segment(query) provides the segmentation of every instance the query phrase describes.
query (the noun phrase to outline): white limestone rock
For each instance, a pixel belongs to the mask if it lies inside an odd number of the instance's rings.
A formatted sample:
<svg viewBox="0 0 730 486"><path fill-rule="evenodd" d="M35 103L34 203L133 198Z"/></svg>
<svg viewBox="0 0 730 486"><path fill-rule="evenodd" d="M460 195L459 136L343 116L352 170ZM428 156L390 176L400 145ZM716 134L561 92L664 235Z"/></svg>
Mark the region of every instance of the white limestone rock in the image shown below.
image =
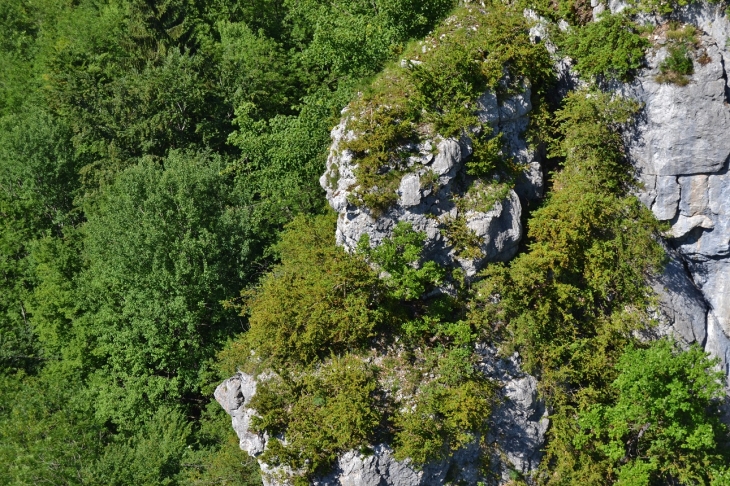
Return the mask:
<svg viewBox="0 0 730 486"><path fill-rule="evenodd" d="M513 257L522 236L521 218L522 208L520 198L533 199L541 197L543 188L542 168L536 153L527 146L523 136L529 122L529 113L532 108L529 88L525 88L524 93L505 99L500 106L494 93L484 93L477 101L477 116L484 125L474 130L493 130L501 132L508 155L525 167L525 172L504 200L495 202L491 209L484 211L469 211L459 216L454 199L464 192L471 180L462 168L472 153L471 139L465 135L460 138L427 140L412 149L414 153L409 159L410 169L400 180L397 202L377 217L369 208L353 205L351 195L358 185L355 175L356 163L351 152L342 148L343 141L351 139L355 135L346 132L348 111L344 111L341 123L332 130L332 144L327 162L327 170L320 180L332 208L338 213L336 241L350 252L356 248L362 236L367 234L373 247L389 237L398 222L409 222L415 230L427 233L424 256L446 266L460 268L471 278L487 261L506 261ZM459 256L443 231L448 220L457 216L465 217L467 224L481 239L480 248L484 256L474 259L466 259ZM423 182L436 180L434 184Z"/></svg>
<svg viewBox="0 0 730 486"><path fill-rule="evenodd" d="M419 486L443 484L451 462L446 460L431 464L429 464L420 469L411 465L409 461L398 461L394 459L392 449L385 444L378 444L373 449L371 454L366 454L356 451L349 451L340 456L332 472L325 477L318 478L313 481L313 486Z"/></svg>
<svg viewBox="0 0 730 486"><path fill-rule="evenodd" d="M548 425L544 404L537 398L537 380L520 370L518 357L499 358L495 347L480 344L477 350L482 357L480 369L501 386L501 400L489 419L490 435L486 440L492 444L491 463L494 471L503 477L501 483L509 481L509 471L517 471L526 475L534 471L539 463L544 438ZM458 483L475 484L479 481L488 481L481 469L484 450L475 442L457 451L449 458L427 464L421 468L414 467L409 460L399 461L394 458L392 449L386 444L374 444L370 452L348 451L340 455L330 473L313 479L312 486L436 486L445 485L447 476ZM218 386L214 397L232 418L232 425L240 440L240 448L253 457L259 457L265 450L268 437L250 432L251 418L257 414L249 405L256 391L257 380L268 379L264 374L256 377L240 372ZM297 472L284 467L272 467L259 460L264 486L291 486Z"/></svg>
<svg viewBox="0 0 730 486"><path fill-rule="evenodd" d="M675 176L712 173L721 170L730 155L730 137L725 136L730 130L730 108L725 103L725 80L721 53L716 43L709 36L702 36L703 45L711 62L704 65L695 61L695 72L687 86L656 82L654 78L659 73L658 66L667 54L667 47L662 47L646 55L650 68L643 72L628 90L633 97L645 103L644 116L630 145L630 153L635 163L644 173L662 176Z"/></svg>
<svg viewBox="0 0 730 486"><path fill-rule="evenodd" d="M726 66L730 56L726 43L730 30L730 23L719 8L704 3L676 10L678 20L692 23L700 28L700 41L694 61L695 72L686 86L657 83L658 66L666 55L666 47L657 47L647 57L648 67L640 72L636 81L620 90L626 95L635 97L645 105L635 128L626 133L628 155L636 170L641 186L636 196L654 212L658 219L668 221L670 229L665 236L677 253L670 252L671 260L664 273L651 282L659 298L660 334L672 334L686 344L696 342L721 361L721 367L727 374L730 363L730 226L730 175L727 170L730 152L730 110ZM705 52L710 60L705 64L698 62L700 52Z"/></svg>
<svg viewBox="0 0 730 486"><path fill-rule="evenodd" d="M493 410L490 420L487 442L494 450L492 457L492 469L501 476L503 482L510 482L510 471L516 471L527 477L536 470L542 457L542 449L549 424L548 415L545 405L538 397L536 378L521 370L519 357L516 353L508 357L500 357L496 348L490 345L480 344L477 349L482 358L480 366L485 375L502 384L500 404Z"/></svg>
<svg viewBox="0 0 730 486"><path fill-rule="evenodd" d="M689 344L696 343L701 346L705 345L707 339L706 318L708 311L708 306L702 294L691 279L685 269L680 256L673 249L665 248L669 256L669 261L661 274L650 277L650 283L657 296L658 301L657 318L659 324L657 328L648 330L643 337L655 339L665 336L672 336L682 343Z"/></svg>
<svg viewBox="0 0 730 486"><path fill-rule="evenodd" d="M264 452L266 440L264 436L254 433L250 431L252 417L255 416L255 411L249 407L250 402L256 392L257 381L251 376L243 373L239 373L219 385L214 392L215 399L231 417L233 429L237 432L240 440L239 447L254 458Z"/></svg>
<svg viewBox="0 0 730 486"><path fill-rule="evenodd" d="M667 233L668 236L676 239L684 237L697 228L708 229L714 229L714 222L708 216L702 215L697 215L689 217L682 214L680 214L672 224L671 228Z"/></svg>
<svg viewBox="0 0 730 486"><path fill-rule="evenodd" d="M674 218L677 212L678 204L680 200L680 187L677 183L677 176L653 176L655 181L654 191L655 197L654 202L651 208L653 212L658 220L670 220Z"/></svg>

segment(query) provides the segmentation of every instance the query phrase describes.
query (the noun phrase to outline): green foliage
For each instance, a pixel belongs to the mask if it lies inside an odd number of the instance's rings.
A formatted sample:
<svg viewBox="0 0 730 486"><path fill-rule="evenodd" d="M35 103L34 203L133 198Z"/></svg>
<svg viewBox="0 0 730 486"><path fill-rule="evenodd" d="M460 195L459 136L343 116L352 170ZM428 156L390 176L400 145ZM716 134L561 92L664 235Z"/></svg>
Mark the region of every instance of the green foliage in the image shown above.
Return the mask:
<svg viewBox="0 0 730 486"><path fill-rule="evenodd" d="M401 177L408 169L408 154L422 138L433 138L438 134L445 137L457 137L472 127L481 126L475 114L477 97L486 90L505 95L524 91L524 85L534 84L536 96L552 77L550 62L544 47L530 42L526 22L521 15L498 4L483 8L472 5L458 8L451 17L423 41L413 44L402 54L405 64L391 65L378 77L364 94L350 104L348 128L355 132L355 137L342 146L354 153L357 164L356 175L359 185L353 196L356 202L363 203L377 214L390 206L398 198L395 193ZM476 139L474 160L469 170L483 175L496 167L496 146L490 130L484 130L484 141L475 132L469 134ZM500 85L508 72L507 83Z"/></svg>
<svg viewBox="0 0 730 486"><path fill-rule="evenodd" d="M501 182L494 178L489 184L479 180L473 181L469 186L463 196L454 199L455 204L460 213L464 213L468 211L473 211L488 212L495 208L496 203L502 201L509 196L509 194L513 187L513 179L507 178L507 180Z"/></svg>
<svg viewBox="0 0 730 486"><path fill-rule="evenodd" d="M248 102L255 108L256 114L264 119L280 113L289 114L296 101L296 77L291 63L282 45L274 39L266 36L262 31L256 32L245 22L221 22L218 26L221 38L220 52L221 58L220 68L224 83L232 92L228 94L232 107L237 108Z"/></svg>
<svg viewBox="0 0 730 486"><path fill-rule="evenodd" d="M220 304L253 284L277 257L271 246L282 226L300 212L322 212L322 196L316 181L323 169L331 124L364 77L373 75L413 36L422 36L453 7L451 0L410 1L168 0L153 3L136 0L9 0L0 2L0 308L0 375L4 381L0 428L2 432L2 484L76 483L123 484L250 484L258 479L250 460L223 446L234 442L227 417L204 413L211 391L208 382L222 379L209 370L211 357L234 331L246 329L246 319ZM371 318L356 315L363 310L354 305L351 323L378 322L377 295L371 296ZM337 336L347 347L361 339L361 328L352 339L345 323ZM353 264L369 282L377 281L363 262Z"/></svg>
<svg viewBox="0 0 730 486"><path fill-rule="evenodd" d="M391 0L341 0L336 2L316 0L292 1L284 2L290 10L289 18L294 24L292 31L292 40L300 44L308 44L297 59L308 69L326 77L326 82L336 77L349 76L361 77L376 74L392 56L402 50L402 44L411 38L423 36L453 8L454 0L403 1Z"/></svg>
<svg viewBox="0 0 730 486"><path fill-rule="evenodd" d="M324 162L327 145L330 141L328 129L337 107L345 104L350 95L349 84L333 93L323 88L304 99L304 103L298 115L279 114L269 119L260 119L257 114L258 110L254 104L246 102L235 109L235 121L239 129L230 135L229 142L241 150L242 158L229 165L229 170L238 174L246 183L246 187L252 199L256 199L257 203L249 207L254 219L260 220L259 231L273 233L300 212L319 213L322 209L322 192L316 181L324 170Z"/></svg>
<svg viewBox="0 0 730 486"><path fill-rule="evenodd" d="M384 239L382 243L374 248L370 248L369 237L364 233L358 245L358 251L388 275L383 279L393 298L406 301L418 299L427 291L440 283L444 276L444 270L436 262L429 260L423 262L422 255L426 234L415 231L408 223L400 222L394 227L392 237Z"/></svg>
<svg viewBox="0 0 730 486"><path fill-rule="evenodd" d="M696 29L692 26L685 26L681 28L676 23L670 23L669 29L666 33L666 38L668 42L668 55L661 63L659 67L660 73L656 78L656 81L662 83L672 83L681 86L686 86L689 82L688 76L694 73L694 64L690 53L694 50L698 42Z"/></svg>
<svg viewBox="0 0 730 486"><path fill-rule="evenodd" d="M576 69L583 76L590 77L599 75L624 81L629 80L635 70L641 67L644 57L644 50L649 46L649 42L637 32L637 27L626 13L619 14L603 14L597 22L591 22L581 27L574 27L564 38L560 44L567 54L576 60Z"/></svg>
<svg viewBox="0 0 730 486"><path fill-rule="evenodd" d="M401 403L401 407L393 420L396 430L394 441L396 458L401 459L410 458L416 465L422 465L428 462L448 458L452 452L477 440L487 432L486 423L495 400L494 385L475 369L472 351L464 347L455 347L449 350L436 350L435 378L421 385L411 399Z"/></svg>
<svg viewBox="0 0 730 486"><path fill-rule="evenodd" d="M455 299L446 296L426 302L419 297L441 282L445 271L434 262L421 260L425 235L402 223L394 227L393 236L371 249L367 238L361 240L358 255L349 255L334 245L334 219L330 217L296 218L284 233L278 247L282 263L264 278L261 288L245 294L251 329L220 355L221 365L231 371L243 364L249 372L260 373L261 382L251 405L259 414L254 427L272 437L285 437L285 443L273 438L264 456L273 464L285 464L309 474L329 465L340 451L374 444L376 426L388 422L394 429L398 457L410 457L419 464L447 455L484 434L486 421L494 397L492 384L476 371L472 347L474 335L468 323L454 320L459 314L459 305ZM443 346L437 352L395 368L385 367L387 376L405 367L419 377L435 372L437 379L423 384L418 378L397 405L380 400L391 378L380 379L376 369L366 366L368 344L389 342L396 336L402 336L411 353L438 340ZM385 275L381 280L362 258L377 266ZM276 374L266 376L272 368ZM409 414L398 410L414 410Z"/></svg>
<svg viewBox="0 0 730 486"><path fill-rule="evenodd" d="M626 120L633 107L597 95L572 97L556 118L561 127L553 153L567 159L552 196L531 222L529 251L509 267L493 267L470 301L463 301L466 284L454 295L422 300L444 281L444 270L423 258L424 236L402 224L379 246L351 256L333 244L334 220L322 214L322 193L316 182L323 170L330 129L355 93L365 92L349 106L359 136L349 148L359 157L363 201L374 209L387 207L407 166L408 144L437 134L457 137L473 126L473 152L466 174L475 179L458 209L490 207L508 191L517 172L503 156L500 135L477 125L474 98L489 89L501 99L529 87L533 95L532 134L547 134L551 115L543 98L551 77L551 63L543 46L530 43L521 8L469 3L434 30L455 5L453 0L60 0L5 0L0 3L0 309L0 484L223 484L247 486L260 483L256 462L240 450L228 416L209 397L221 378L212 368L246 366L271 373L255 398L260 428L287 441L272 440L266 459L304 469L300 482L344 451L390 440L400 458L410 457L418 464L451 455L455 449L484 436L495 389L477 370L473 342L510 332L530 369L542 372L544 388L555 410L548 455L558 480L576 478L588 463L603 482L607 474L687 475L722 484L729 474L714 453L714 419L700 414L702 402L686 380L706 380L699 355L628 355L656 365L646 380L672 370L671 401L663 410L620 380L637 373L630 358L619 359L632 331L644 323L648 299L640 280L662 256L651 238L657 225L629 194L631 179L623 164L615 128ZM579 56L597 72L624 73L634 69L640 44L629 21L607 18L576 33ZM656 453L654 462L633 457L625 464L615 462L616 442L630 439ZM586 23L587 1L556 3L577 24ZM697 34L675 26L666 34L672 45L692 47ZM672 448L687 452L675 472L661 466ZM245 331L213 364L213 356L234 333ZM660 418L640 436L644 410ZM398 56L415 62L378 73ZM682 427L665 426L669 411ZM231 298L245 288L242 308ZM630 54L623 64L615 57L622 48ZM614 53L599 51L608 38ZM436 191L437 176L423 178Z"/></svg>
<svg viewBox="0 0 730 486"><path fill-rule="evenodd" d="M221 175L222 163L219 157L174 151L160 164L147 159L126 170L94 200L86 212L88 221L84 227L86 267L78 278L79 292L84 298L84 311L74 325L94 340L94 354L104 365L93 377L98 395L98 413L130 426L145 418L151 404L171 403L197 392L200 371L205 359L211 356L225 336L240 325L233 311L219 305L246 281L246 263L251 261L248 251L247 219L236 190L236 179L231 175Z"/></svg>
<svg viewBox="0 0 730 486"><path fill-rule="evenodd" d="M153 416L140 427L128 438L119 437L105 448L103 454L95 466L95 479L106 484L120 486L135 483L149 485L169 485L177 483L174 478L181 468L181 463L190 442L191 434L191 425L180 411L163 406L157 409Z"/></svg>
<svg viewBox="0 0 730 486"><path fill-rule="evenodd" d="M289 363L309 363L318 358L325 358L331 354L362 348L375 333L383 319L381 282L366 263L334 245L333 215L318 217L299 217L289 225L277 247L282 263L263 279L261 287L248 296L249 330L244 339L260 359L278 368ZM244 355L240 364L247 362Z"/></svg>
<svg viewBox="0 0 730 486"><path fill-rule="evenodd" d="M668 28L666 35L667 40L676 43L687 45L696 45L699 41L697 37L698 32L696 27L692 25L686 25L680 26L680 23L675 21L670 21L668 24Z"/></svg>
<svg viewBox="0 0 730 486"><path fill-rule="evenodd" d="M0 234L0 366L28 368L41 364L44 353L36 341L36 333L31 324L29 307L33 288L37 283L34 277L34 261L30 255L36 239L49 235L58 236L78 221L78 215L74 213L72 203L78 189L76 173L80 164L69 141L70 132L64 124L41 109L29 107L25 113L0 118L0 214L2 221Z"/></svg>
<svg viewBox="0 0 730 486"><path fill-rule="evenodd" d="M300 98L295 110L283 110L269 119L261 119L260 103L242 99L235 102L235 122L239 128L228 140L241 151L242 159L232 167L252 178L252 183L265 197L260 209L266 218L282 223L291 219L292 211L320 211L322 197L316 181L323 170L326 151L330 141L329 130L339 117L342 108L352 97L364 79L377 73L392 56L402 50L402 45L413 36L424 34L451 9L452 0L406 1L380 0L373 2L358 0L331 2L309 0L284 2L289 10L285 19L292 25L278 40L284 48L292 47L291 56L286 61L291 73L284 81L278 70L267 75L274 86L282 86L283 81L299 89ZM246 50L276 57L271 64L275 65L282 59L273 55L277 51L271 41L260 40L261 47ZM252 58L258 70L262 69L263 59ZM270 93L272 86L262 85L263 92ZM274 99L282 96L279 90Z"/></svg>
<svg viewBox="0 0 730 486"><path fill-rule="evenodd" d="M473 143L473 155L466 161L466 174L477 177L485 177L491 174L497 168L503 164L502 143L502 134L501 133L486 140L477 137Z"/></svg>
<svg viewBox="0 0 730 486"><path fill-rule="evenodd" d="M0 375L0 482L9 485L20 485L50 483L61 484L79 484L93 476L94 461L106 438L105 431L89 412L74 376L63 373L36 379L20 371L17 375Z"/></svg>
<svg viewBox="0 0 730 486"><path fill-rule="evenodd" d="M688 50L686 46L674 46L669 48L669 52L667 58L661 63L660 68L661 74L657 76L656 81L662 83L673 83L684 87L690 81L685 77L694 73L693 60L689 56Z"/></svg>
<svg viewBox="0 0 730 486"><path fill-rule="evenodd" d="M200 421L200 427L195 434L196 442L193 447L188 449L180 478L180 484L195 486L204 486L214 484L229 486L261 486L261 481L258 465L255 460L249 456L247 452L241 450L239 440L232 428L230 418L218 403L211 400L204 411Z"/></svg>
<svg viewBox="0 0 730 486"><path fill-rule="evenodd" d="M683 352L666 339L652 344L648 349L627 348L616 365L618 376L611 386L617 398L608 405L596 405L579 413L578 423L581 430L574 438L574 444L581 453L594 456L609 477L618 484L638 485L675 480L683 484L707 484L719 478L723 471L727 472L728 451L721 450L728 430L719 420L719 402L724 396L722 382L725 374L714 370L714 364L698 346Z"/></svg>
<svg viewBox="0 0 730 486"><path fill-rule="evenodd" d="M631 176L622 155L622 141L617 129L629 120L636 107L635 103L598 92L569 94L556 117L561 140L552 147L553 154L564 156L564 168L553 178L553 189L544 206L534 212L529 222L529 251L520 255L507 267L488 267L472 301L470 320L488 337L506 322L513 345L519 349L525 369L540 374L542 392L554 410L546 460L543 467L550 467L550 483L560 483L574 476L573 428L575 423L574 409L610 399L609 384L616 378L614 369L623 348L633 340L631 332L652 322L648 312L651 302L644 277L661 266L664 253L654 238L660 227L647 209L634 197L629 195Z"/></svg>
<svg viewBox="0 0 730 486"><path fill-rule="evenodd" d="M287 464L307 474L328 468L341 452L366 446L373 437L374 430L381 420L380 413L373 405L373 395L376 389L375 370L356 356L346 355L327 362L314 372L298 377L294 374L282 379L271 379L259 384L251 404L263 417L254 419L253 427L260 431L281 432L286 431L286 444L273 437L261 459L272 465Z"/></svg>
<svg viewBox="0 0 730 486"><path fill-rule="evenodd" d="M697 2L697 0L672 0L668 1L656 0L642 0L636 2L636 8L642 11L650 12L665 15L671 14L677 9L691 5ZM718 0L708 0L708 3L712 4L719 3Z"/></svg>
<svg viewBox="0 0 730 486"><path fill-rule="evenodd" d="M453 218L447 218L443 223L442 235L448 239L458 256L467 259L478 259L484 257L481 247L483 240L472 229L467 226L467 221L463 211Z"/></svg>

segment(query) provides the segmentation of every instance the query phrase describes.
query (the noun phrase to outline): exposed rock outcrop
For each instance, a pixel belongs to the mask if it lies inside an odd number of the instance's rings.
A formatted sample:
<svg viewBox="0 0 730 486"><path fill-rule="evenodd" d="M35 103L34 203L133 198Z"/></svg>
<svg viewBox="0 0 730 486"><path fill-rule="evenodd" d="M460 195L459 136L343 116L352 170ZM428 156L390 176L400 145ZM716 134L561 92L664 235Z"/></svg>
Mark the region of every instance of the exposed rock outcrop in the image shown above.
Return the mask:
<svg viewBox="0 0 730 486"><path fill-rule="evenodd" d="M730 107L727 96L730 91L725 66L730 57L724 41L730 29L730 22L712 6L698 5L677 12L677 18L695 23L700 29L698 46L693 53L694 73L689 77L687 86L658 82L659 66L669 53L660 36L654 38L656 45L647 55L648 67L642 71L634 82L622 88L623 94L641 101L644 107L635 126L626 134L628 153L643 187L637 195L659 220L665 221L671 226L665 237L668 243L677 252L670 252L671 260L664 274L652 284L660 299L661 319L671 333L688 343L696 342L721 360L721 366L727 374L730 363L730 261L730 175L727 168L730 155Z"/></svg>
<svg viewBox="0 0 730 486"><path fill-rule="evenodd" d="M425 232L427 236L424 257L449 267L460 267L471 277L488 261L505 261L514 256L523 233L521 224L522 206L519 198L532 199L542 196L543 179L541 166L535 152L527 146L523 136L529 122L528 114L532 108L529 87L523 94L512 97L499 104L495 95L489 92L479 97L477 116L484 126L502 134L506 155L524 167L525 171L514 190L508 190L506 197L494 197L491 193L499 190L488 185L476 183L484 191L478 197L496 199L490 208L463 209L458 207L456 199L463 196L470 184L474 189L474 179L465 175L464 163L472 155L472 144L466 133L459 139L446 139L426 140L416 147L409 147L418 154L410 157L411 170L400 180L397 202L382 214L377 214L365 207L353 204L351 196L359 185L355 173L357 163L350 151L342 148L343 142L355 136L347 131L347 111L342 121L332 132L333 141L327 163L327 170L320 180L332 208L339 214L336 234L337 242L349 250L356 248L361 237L367 234L372 245L376 245L389 236L398 222L409 222L415 230ZM461 210L467 227L479 238L482 257L464 258L457 254L453 243L444 233L444 223L458 217Z"/></svg>
<svg viewBox="0 0 730 486"><path fill-rule="evenodd" d="M536 469L542 456L541 450L548 425L545 406L537 397L537 380L520 370L518 356L513 356L505 359L498 357L496 348L482 345L477 350L482 359L478 367L501 386L498 395L498 403L490 418L489 435L486 440L492 474L485 478L482 469L484 450L475 443L457 451L448 459L416 468L408 461L399 461L394 458L392 449L386 444L375 444L370 452L349 451L339 456L330 473L312 480L314 486L438 486L448 481L472 484L483 481L489 484L509 481L511 471L526 475ZM232 418L232 425L240 440L240 448L253 457L259 457L265 450L268 436L251 432L251 419L257 412L249 406L256 392L257 378L266 380L266 376L255 377L240 372L216 387L215 398ZM272 468L259 460L264 486L288 486L295 473L285 468Z"/></svg>
<svg viewBox="0 0 730 486"><path fill-rule="evenodd" d="M487 441L494 451L492 459L492 469L498 472L503 482L510 480L510 470L526 475L536 470L542 457L542 448L549 423L545 406L538 396L537 379L520 370L518 353L506 358L499 358L496 347L485 345L478 345L478 351L482 358L479 369L486 375L502 385L500 392L501 400L500 404L492 413ZM506 457L506 461L500 459Z"/></svg>
<svg viewBox="0 0 730 486"><path fill-rule="evenodd" d="M730 113L728 76L725 67L730 58L725 42L730 35L730 24L719 6L697 4L676 11L675 18L700 27L699 46L694 56L694 72L685 86L657 82L658 68L669 52L660 38L651 39L657 44L647 54L647 68L641 71L634 82L613 88L640 101L644 107L636 124L625 133L627 152L642 186L637 195L656 217L670 226L664 238L669 260L663 272L649 281L657 297L656 317L660 324L646 334L646 339L672 335L685 344L697 343L716 358L727 375L730 370L730 142ZM524 178L488 211L471 210L465 213L467 225L481 240L482 258L466 259L459 256L443 230L443 219L458 216L454 196L462 196L469 181L462 170L473 150L469 138L427 140L411 150L411 170L400 179L397 203L379 215L352 203L351 195L358 184L355 174L356 160L341 144L354 135L346 130L348 114L332 132L333 142L321 184L332 207L338 212L337 243L352 251L365 233L374 246L387 237L398 222L404 221L427 234L425 257L451 267L460 267L471 277L488 261L509 260L515 253L523 231L521 226L522 200L542 196L542 172L537 155L526 145L523 138L531 108L529 89L499 105L495 96L486 92L479 100L479 121L504 135L506 151L526 168ZM476 485L477 481L507 482L511 471L527 474L538 467L548 423L545 406L537 397L537 379L520 371L518 357L500 358L492 346L479 345L480 371L501 384L501 401L490 418L490 434L486 437L494 477L482 478L478 467L483 450L474 445L456 452L451 458L417 469L407 461L397 461L387 444L374 444L370 452L349 451L339 456L331 472L312 481L318 486L382 485L403 486L442 485L448 479ZM257 413L248 405L256 390L256 379L241 372L216 388L215 397L230 415L242 449L257 458L266 448L267 436L251 433L251 418ZM265 486L287 485L292 472L281 468L273 469L261 463ZM557 60L563 94L580 83L570 69L569 60ZM620 11L627 5L620 0L612 0L606 5L597 0L591 2L596 19L605 10ZM525 13L537 22L530 35L537 40L548 38L535 13ZM646 15L644 21L659 24L666 20Z"/></svg>

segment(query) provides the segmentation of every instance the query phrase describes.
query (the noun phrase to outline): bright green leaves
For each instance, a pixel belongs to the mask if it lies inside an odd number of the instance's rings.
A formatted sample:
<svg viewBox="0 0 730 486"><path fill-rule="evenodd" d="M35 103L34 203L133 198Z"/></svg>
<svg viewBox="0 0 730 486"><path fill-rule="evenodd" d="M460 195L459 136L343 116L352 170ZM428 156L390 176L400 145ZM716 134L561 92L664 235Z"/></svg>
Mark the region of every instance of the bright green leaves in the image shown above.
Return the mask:
<svg viewBox="0 0 730 486"><path fill-rule="evenodd" d="M466 174L477 177L485 177L489 175L504 162L504 157L502 153L503 143L503 137L501 132L495 136L487 138L476 138L473 142L473 155L465 162Z"/></svg>
<svg viewBox="0 0 730 486"><path fill-rule="evenodd" d="M263 459L273 465L284 463L299 469L303 468L309 473L328 467L336 458L339 452L365 445L373 438L374 429L382 419L375 400L376 378L374 367L365 363L361 358L353 355L347 355L325 362L319 369L306 375L298 376L296 372L289 374L283 379L277 377L260 383L251 405L262 415L262 419L254 420L253 426L261 431L286 431L286 444L271 438Z"/></svg>
<svg viewBox="0 0 730 486"><path fill-rule="evenodd" d="M691 75L694 71L692 59L689 56L688 47L679 45L681 46L673 46L669 48L669 55L661 65L660 70L664 77L658 80L672 80L671 82L680 85L686 85L688 82L684 76Z"/></svg>
<svg viewBox="0 0 730 486"><path fill-rule="evenodd" d="M80 165L69 139L70 131L63 123L40 108L28 107L24 113L0 118L0 249L0 366L4 367L29 369L41 364L45 353L36 341L36 332L32 326L31 305L33 288L38 282L34 274L36 262L31 254L37 248L36 241L48 235L60 236L78 222L79 216L73 209L73 200L78 190L77 171Z"/></svg>
<svg viewBox="0 0 730 486"><path fill-rule="evenodd" d="M42 376L30 376L21 371L14 375L0 375L0 482L10 485L24 485L48 483L64 484L105 483L94 478L94 464L110 435L101 422L94 417L91 404L77 375L52 363Z"/></svg>
<svg viewBox="0 0 730 486"><path fill-rule="evenodd" d="M649 42L637 32L637 27L626 14L615 14L606 13L596 22L590 22L583 26L575 26L565 37L561 43L567 54L576 60L576 69L583 77L603 76L623 81L627 81L631 76L642 64L644 57L644 50L649 46Z"/></svg>
<svg viewBox="0 0 730 486"><path fill-rule="evenodd" d="M243 285L251 240L246 228L246 213L236 208L240 205L234 177L219 173L223 166L219 158L207 155L176 152L164 160L164 166L147 159L120 174L113 185L106 188L87 211L88 223L84 226L87 267L79 277L79 288L86 310L76 323L96 338L95 355L105 363L105 371L97 370L101 392L98 401L99 412L129 424L145 417L143 411L197 392L201 368L233 326L239 327L235 314L219 304Z"/></svg>
<svg viewBox="0 0 730 486"><path fill-rule="evenodd" d="M307 364L326 357L333 353L362 349L383 320L383 310L378 307L382 299L381 284L372 270L362 261L349 255L342 249L334 245L332 217L307 218L301 217L290 225L278 247L282 263L264 278L260 289L253 294L247 304L250 329L244 338L260 358L277 370L288 363Z"/></svg>
<svg viewBox="0 0 730 486"><path fill-rule="evenodd" d="M192 424L187 421L185 415L178 410L163 406L156 410L153 416L137 429L129 439L118 438L104 449L103 455L95 466L97 479L111 486L122 486L134 483L150 485L168 485L177 484L173 477L181 470L181 463L192 441Z"/></svg>
<svg viewBox="0 0 730 486"><path fill-rule="evenodd" d="M422 261L422 255L426 234L414 231L408 223L400 222L394 227L392 237L385 239L381 244L374 248L370 248L368 235L364 234L358 245L358 250L387 274L384 280L393 298L408 301L417 299L442 281L445 271L435 262L430 260Z"/></svg>
<svg viewBox="0 0 730 486"><path fill-rule="evenodd" d="M330 128L363 76L374 75L412 36L425 34L451 7L451 0L417 2L349 0L328 1L78 0L9 0L0 2L0 302L0 377L10 377L0 415L3 484L69 483L168 484L185 482L244 484L250 471L235 442L229 452L220 449L232 434L229 417L199 418L210 395L209 384L222 378L210 371L210 359L228 336L246 328L248 321L221 303L254 284L275 260L271 247L283 225L301 212L320 213L324 201L316 181L323 170ZM331 287L302 301L315 304L311 338L305 359L311 359L310 343L327 359L332 341L338 353L363 347L382 320L378 303L388 294L367 265L340 252L324 252L308 260ZM64 394L52 386L57 375L68 376ZM316 334L336 323L328 336ZM19 368L37 376L15 374Z"/></svg>
<svg viewBox="0 0 730 486"><path fill-rule="evenodd" d="M680 86L686 86L689 82L689 76L694 73L694 65L691 54L699 45L698 33L696 28L691 25L680 26L679 22L669 22L669 28L666 32L666 41L668 54L664 60L659 65L660 74L656 76L655 80L660 83L673 83ZM705 50L699 57L698 61L702 63L706 63L710 60Z"/></svg>
<svg viewBox="0 0 730 486"><path fill-rule="evenodd" d="M267 118L279 113L288 113L296 102L294 85L297 80L292 71L293 67L286 55L283 46L273 39L264 36L262 32L256 33L245 23L222 22L218 26L221 37L221 73L226 85L232 91L229 95L233 108L238 108L244 103L252 103L256 116Z"/></svg>
<svg viewBox="0 0 730 486"><path fill-rule="evenodd" d="M727 430L719 420L719 400L724 396L722 382L725 374L714 370L714 364L700 348L693 347L686 351L679 350L670 340L660 340L646 349L628 348L617 363L618 376L611 386L616 394L616 400L607 405L596 405L580 414L578 421L581 430L573 440L577 448L595 451L602 459L609 474L616 477L616 484L638 486L674 478L684 484L706 484L717 477L727 460L721 450Z"/></svg>

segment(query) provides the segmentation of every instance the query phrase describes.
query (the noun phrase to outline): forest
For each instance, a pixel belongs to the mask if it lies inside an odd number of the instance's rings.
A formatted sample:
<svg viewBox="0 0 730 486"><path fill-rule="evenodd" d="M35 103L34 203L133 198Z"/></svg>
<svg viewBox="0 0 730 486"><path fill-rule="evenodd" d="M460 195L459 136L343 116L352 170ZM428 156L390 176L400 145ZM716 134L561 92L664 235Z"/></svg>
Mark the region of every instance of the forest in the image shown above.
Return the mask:
<svg viewBox="0 0 730 486"><path fill-rule="evenodd" d="M670 341L642 342L634 333L652 322L645 276L660 269L666 258L656 238L663 226L635 198L617 130L639 107L590 88L558 100L549 95L555 77L545 47L530 42L522 9L528 6L553 19L566 18L575 28L556 40L586 79L629 79L641 60L646 38L628 15L616 15L601 24L586 23L583 0L486 2L485 30L475 37L458 37L448 55L425 60L419 78L402 81L411 97L403 101L383 76L449 15L463 15L464 3L453 0L1 0L0 5L0 485L261 485L258 464L239 448L229 417L213 399L213 389L238 369L277 372L256 394L257 429L288 437L271 443L264 459L302 469L302 483L330 466L337 454L385 440L394 445L397 456L422 464L448 454L484 434L495 386L474 370L474 343L497 341L521 354L525 369L539 377L552 422L539 484L730 484L728 435L717 406L724 392L712 361L698 348L683 350ZM489 265L471 282L420 256L424 236L404 224L383 245L349 254L335 245L335 217L320 186L333 128L350 102L408 106L403 112L385 112L373 129L362 127L364 146L350 146L377 175L378 149L389 150L404 137L393 126L423 116L443 133L456 135L473 121L468 101L487 89L498 90L504 72L534 83L530 141L546 153L552 170L547 196L528 209L526 238L513 262ZM470 171L483 176L515 169L485 139ZM379 400L383 379L403 372L412 399L408 407ZM375 367L364 359L374 349L389 349L396 341L405 351ZM422 297L448 280L455 293L429 299ZM365 195L373 206L389 204L386 192ZM487 68L471 69L478 55L493 61ZM665 8L664 2L645 2L645 8Z"/></svg>

